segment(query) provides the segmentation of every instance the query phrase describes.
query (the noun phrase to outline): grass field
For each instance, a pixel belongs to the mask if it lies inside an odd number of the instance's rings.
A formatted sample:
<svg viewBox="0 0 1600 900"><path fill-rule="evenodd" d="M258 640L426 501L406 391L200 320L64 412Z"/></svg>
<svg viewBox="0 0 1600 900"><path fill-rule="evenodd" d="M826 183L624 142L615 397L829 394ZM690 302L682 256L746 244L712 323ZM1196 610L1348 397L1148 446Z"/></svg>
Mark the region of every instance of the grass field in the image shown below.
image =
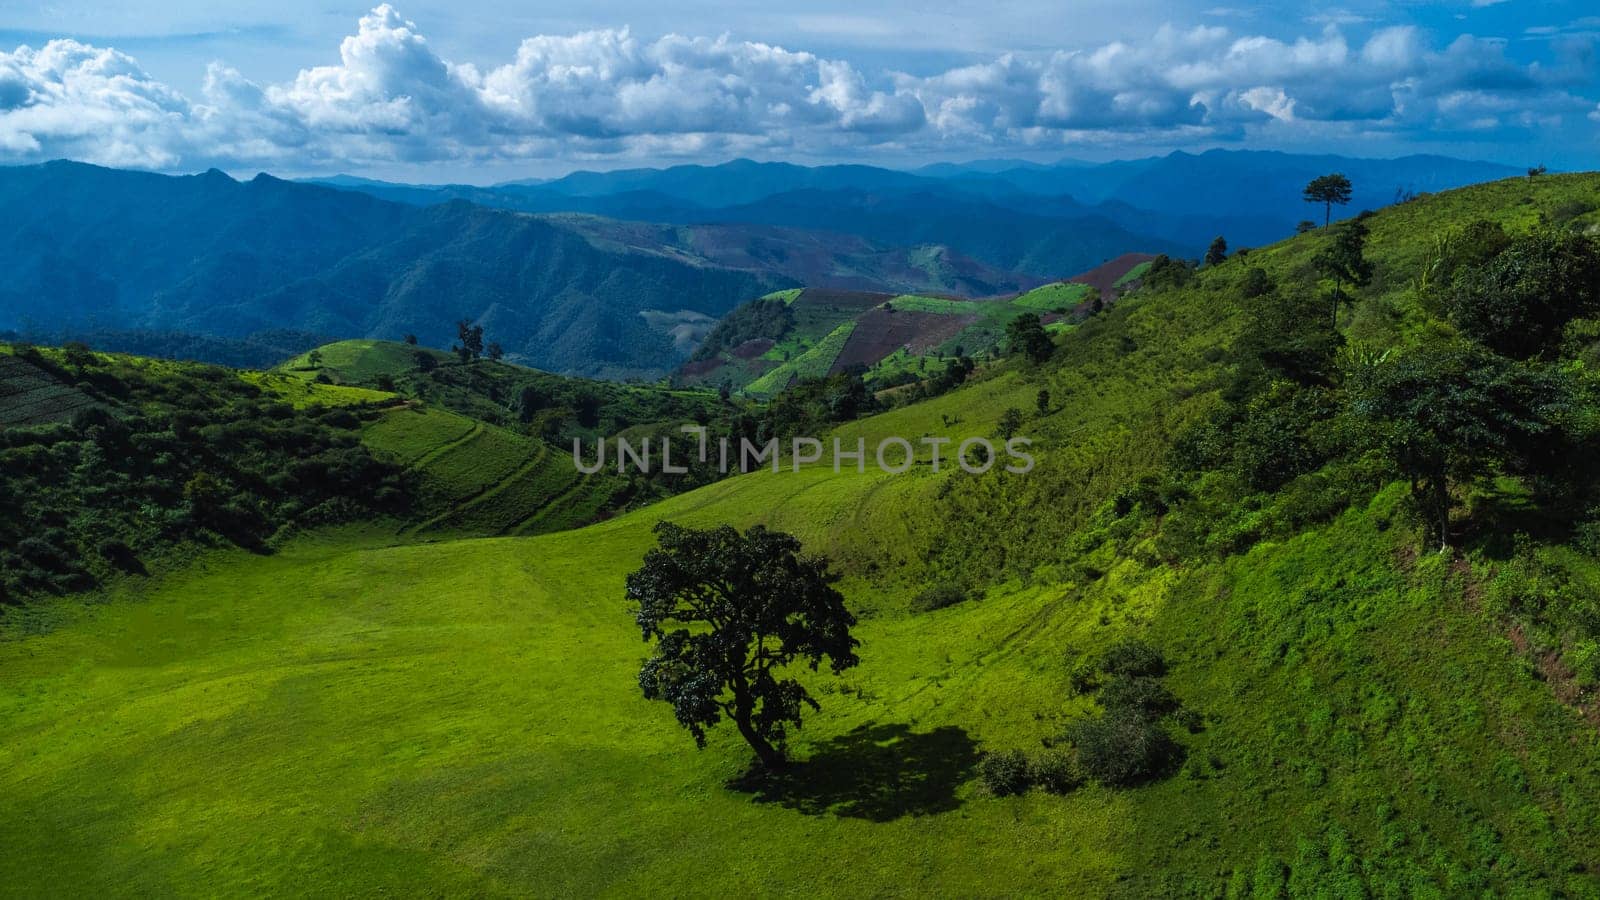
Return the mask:
<svg viewBox="0 0 1600 900"><path fill-rule="evenodd" d="M620 486L611 476L580 477L569 460L544 443L440 409L418 406L403 406L392 409L364 427L363 442L406 468L416 476L419 521L407 530L416 535L458 534L539 533L590 522Z"/></svg>
<svg viewBox="0 0 1600 900"><path fill-rule="evenodd" d="M1041 312L1048 312L1063 308L1070 309L1087 298L1091 290L1090 285L1067 282L1058 282L1029 291L1012 300L1013 305Z"/></svg>
<svg viewBox="0 0 1600 900"><path fill-rule="evenodd" d="M194 569L71 611L48 633L0 643L1 883L11 896L49 894L66 882L80 893L451 893L580 895L658 892L836 894L846 873L851 894L989 894L1002 884L1109 894L1123 878L1145 890L1289 877L1290 866L1354 867L1355 878L1485 889L1512 875L1552 889L1582 885L1561 863L1592 865L1596 740L1498 646L1504 641L1464 607L1447 571L1397 572L1362 515L1288 546L1264 546L1234 563L1183 575L1126 564L1088 589L1008 584L972 604L911 616L857 577L844 586L862 614L863 665L840 678L810 678L825 707L799 735L795 773L762 786L736 785L749 753L725 732L699 753L663 707L640 700L632 677L644 650L621 600L622 577L650 543L649 526L660 516L695 524L765 521L823 546L914 499L920 480L817 470L736 478L590 529L536 537L388 547L329 535L269 558L220 553ZM1065 686L1071 656L1136 627L1167 647L1177 691L1206 718L1179 777L1133 792L1087 787L1064 797L987 798L970 775L982 750L1035 747L1088 705ZM1397 872L1325 849L1387 842L1428 850ZM1309 566L1341 584L1310 609L1283 592ZM1501 868L1473 871L1480 852ZM1421 628L1438 641L1404 640Z"/></svg>

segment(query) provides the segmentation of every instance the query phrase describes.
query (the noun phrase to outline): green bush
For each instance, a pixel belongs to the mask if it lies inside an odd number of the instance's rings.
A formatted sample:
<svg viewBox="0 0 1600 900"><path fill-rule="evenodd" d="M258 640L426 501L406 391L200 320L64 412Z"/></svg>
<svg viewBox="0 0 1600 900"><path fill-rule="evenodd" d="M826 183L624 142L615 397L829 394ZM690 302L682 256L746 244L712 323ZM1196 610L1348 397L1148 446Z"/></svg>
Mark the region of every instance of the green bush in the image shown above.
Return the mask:
<svg viewBox="0 0 1600 900"><path fill-rule="evenodd" d="M1117 675L1158 677L1165 673L1166 663L1161 654L1151 646L1135 638L1127 638L1109 647L1102 658L1100 667L1106 674Z"/></svg>
<svg viewBox="0 0 1600 900"><path fill-rule="evenodd" d="M1145 781L1163 772L1177 756L1177 747L1160 725L1147 716L1129 709L1108 709L1104 714L1076 722L1068 728L1067 735L1077 749L1077 758L1084 774L1107 786L1129 786Z"/></svg>
<svg viewBox="0 0 1600 900"><path fill-rule="evenodd" d="M1000 797L1023 793L1030 787L1030 766L1026 756L1020 749L986 754L979 764L979 775L985 787L993 796Z"/></svg>
<svg viewBox="0 0 1600 900"><path fill-rule="evenodd" d="M1147 676L1118 675L1111 678L1102 689L1099 698L1102 706L1108 711L1126 711L1154 719L1175 711L1179 706L1177 699L1155 679Z"/></svg>
<svg viewBox="0 0 1600 900"><path fill-rule="evenodd" d="M971 599L971 595L962 587L952 584L942 584L927 588L916 595L911 602L912 611L925 612L956 605Z"/></svg>
<svg viewBox="0 0 1600 900"><path fill-rule="evenodd" d="M1036 756L1030 763L1029 776L1031 782L1051 793L1058 794L1066 794L1080 786L1084 780L1076 758L1070 752L1059 749L1049 749Z"/></svg>

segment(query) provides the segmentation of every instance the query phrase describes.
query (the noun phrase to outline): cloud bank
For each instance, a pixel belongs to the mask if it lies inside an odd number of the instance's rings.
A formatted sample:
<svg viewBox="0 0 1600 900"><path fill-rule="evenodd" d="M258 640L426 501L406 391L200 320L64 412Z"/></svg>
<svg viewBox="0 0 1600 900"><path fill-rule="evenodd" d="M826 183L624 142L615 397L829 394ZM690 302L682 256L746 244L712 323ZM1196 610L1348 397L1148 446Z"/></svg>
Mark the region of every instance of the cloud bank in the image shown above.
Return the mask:
<svg viewBox="0 0 1600 900"><path fill-rule="evenodd" d="M290 82L264 85L219 62L210 65L200 97L191 99L152 78L126 53L64 39L0 54L0 160L16 163L64 156L112 165L168 169L212 164L290 167L602 157L659 158L756 153L846 154L871 147L944 154L1111 145L1328 137L1454 135L1521 129L1579 128L1592 142L1600 114L1600 80L1593 37L1574 36L1551 42L1540 61L1514 62L1503 41L1462 35L1441 46L1412 25L1380 29L1353 45L1336 26L1293 40L1237 34L1220 27L1160 28L1146 41L1034 54L1013 54L928 76L864 71L850 62L750 41L671 35L645 41L624 29L529 37L508 63L487 69L441 58L414 24L386 3L373 9L339 45L339 63L303 70Z"/></svg>

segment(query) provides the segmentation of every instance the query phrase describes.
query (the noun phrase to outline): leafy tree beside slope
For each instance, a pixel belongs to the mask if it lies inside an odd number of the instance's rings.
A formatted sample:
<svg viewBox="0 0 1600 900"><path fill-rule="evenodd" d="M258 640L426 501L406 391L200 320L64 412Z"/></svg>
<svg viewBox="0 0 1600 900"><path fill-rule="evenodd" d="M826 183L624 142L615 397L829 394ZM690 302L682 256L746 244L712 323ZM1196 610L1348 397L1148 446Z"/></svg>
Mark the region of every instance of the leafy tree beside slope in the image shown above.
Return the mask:
<svg viewBox="0 0 1600 900"><path fill-rule="evenodd" d="M783 677L783 668L799 659L816 671L825 659L835 675L859 663L850 631L856 619L847 609L826 559L803 555L795 537L756 526L742 534L729 525L701 531L662 521L655 528L660 546L647 552L642 566L627 578L626 596L636 607L636 619L646 640L656 640L656 651L639 672L639 684L646 698L671 703L677 718L703 749L707 729L728 717L767 769L784 765L787 728L800 726L804 707L821 708L798 680Z"/></svg>

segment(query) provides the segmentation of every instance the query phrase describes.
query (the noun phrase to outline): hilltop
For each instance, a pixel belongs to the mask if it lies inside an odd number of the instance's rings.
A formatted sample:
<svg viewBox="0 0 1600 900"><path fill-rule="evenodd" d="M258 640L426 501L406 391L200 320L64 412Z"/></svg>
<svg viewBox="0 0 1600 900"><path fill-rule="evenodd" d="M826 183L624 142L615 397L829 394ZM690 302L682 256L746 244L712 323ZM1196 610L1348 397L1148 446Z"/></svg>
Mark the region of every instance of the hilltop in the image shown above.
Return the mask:
<svg viewBox="0 0 1600 900"><path fill-rule="evenodd" d="M947 392L834 427L840 440L994 435L1015 408L1039 458L1027 477L919 465L906 475L823 466L731 477L580 529L533 536L367 545L340 531L317 531L269 556L224 548L167 577L117 579L93 606L71 597L20 616L0 648L0 878L19 893L47 892L68 872L78 888L129 892L648 893L669 884L691 893L997 894L1065 890L1089 896L1593 895L1600 866L1600 735L1593 716L1600 565L1587 514L1550 501L1552 475L1511 461L1457 477L1443 554L1377 430L1383 388L1469 339L1432 285L1448 269L1480 270L1535 227L1566 241L1597 229L1600 175L1515 179L1419 198L1362 219L1372 275L1330 319L1318 263L1347 231L1315 231L1202 268L1147 269L1137 290L1057 335L1047 361L997 360ZM822 704L791 741L798 764L783 776L751 778L748 749L735 734L714 731L703 752L636 685L644 646L621 593L662 519L693 525L760 523L792 532L835 561L861 637L859 668L803 675ZM982 786L980 761L1014 749L1034 759L1108 708L1105 651L1132 637L1159 651L1161 683L1143 684L1174 749L1136 784L1084 783L1000 798ZM1580 316L1549 360L1471 355L1493 390L1588 389L1598 332ZM1595 407L1583 392L1492 427L1559 424L1581 435ZM302 377L282 374L297 390L357 390Z"/></svg>

